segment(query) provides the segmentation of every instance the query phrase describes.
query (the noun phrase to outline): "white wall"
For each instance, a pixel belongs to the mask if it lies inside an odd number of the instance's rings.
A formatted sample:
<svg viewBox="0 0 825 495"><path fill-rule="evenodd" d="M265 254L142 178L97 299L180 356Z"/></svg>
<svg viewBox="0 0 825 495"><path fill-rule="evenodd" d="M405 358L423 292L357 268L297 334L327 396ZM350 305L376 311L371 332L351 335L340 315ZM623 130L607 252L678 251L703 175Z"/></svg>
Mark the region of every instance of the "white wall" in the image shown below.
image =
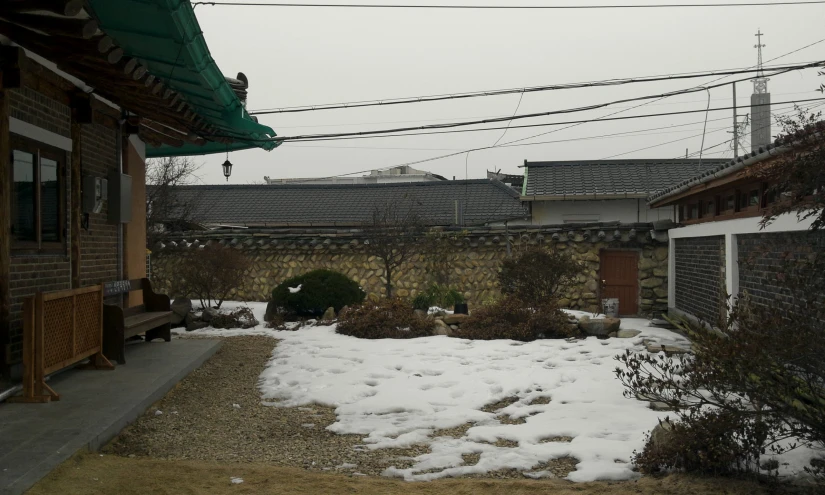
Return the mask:
<svg viewBox="0 0 825 495"><path fill-rule="evenodd" d="M609 222L618 221L626 223L645 222L673 219L673 207L650 209L644 199L622 199L616 200L550 201L532 201L532 225L548 225L570 223L599 222Z"/></svg>
<svg viewBox="0 0 825 495"><path fill-rule="evenodd" d="M726 291L731 294L739 294L739 265L737 235L743 234L789 232L808 230L814 221L813 217L803 221L798 221L795 213L790 213L778 217L769 225L762 229L759 224L762 217L754 217L702 223L668 230L669 242L669 253L675 253L675 239L725 235L725 261ZM675 308L675 256L670 255L669 260L668 293L668 304L670 308Z"/></svg>

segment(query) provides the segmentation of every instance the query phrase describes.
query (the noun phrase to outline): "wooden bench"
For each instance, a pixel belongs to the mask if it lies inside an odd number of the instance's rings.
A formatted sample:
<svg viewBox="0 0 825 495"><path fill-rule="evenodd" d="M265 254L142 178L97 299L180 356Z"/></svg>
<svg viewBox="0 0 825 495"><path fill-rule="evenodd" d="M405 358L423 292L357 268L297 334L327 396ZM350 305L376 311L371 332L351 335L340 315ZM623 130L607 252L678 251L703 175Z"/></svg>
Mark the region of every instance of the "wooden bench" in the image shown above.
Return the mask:
<svg viewBox="0 0 825 495"><path fill-rule="evenodd" d="M146 343L158 338L163 338L168 343L171 339L171 323L173 314L170 309L170 299L167 295L153 293L150 280L144 279L111 282L104 285L104 297L108 297L135 291L142 291L143 299L142 305L124 309L116 305L104 304L103 311L103 353L107 358L116 360L120 364L125 364L125 343L128 338L144 333Z"/></svg>

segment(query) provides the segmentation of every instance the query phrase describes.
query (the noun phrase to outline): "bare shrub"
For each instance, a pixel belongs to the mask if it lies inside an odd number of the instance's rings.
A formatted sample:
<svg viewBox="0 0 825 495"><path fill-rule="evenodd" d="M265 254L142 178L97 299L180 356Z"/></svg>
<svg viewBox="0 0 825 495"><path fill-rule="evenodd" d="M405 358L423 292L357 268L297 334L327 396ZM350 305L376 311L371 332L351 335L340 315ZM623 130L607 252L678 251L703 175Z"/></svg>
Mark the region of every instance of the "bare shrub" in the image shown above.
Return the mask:
<svg viewBox="0 0 825 495"><path fill-rule="evenodd" d="M221 304L228 298L231 292L242 285L244 277L250 266L250 260L238 250L224 247L216 244L211 244L192 252L187 253L173 269L170 274L170 282L176 295L184 296L198 299L204 308L211 307L220 308Z"/></svg>
<svg viewBox="0 0 825 495"><path fill-rule="evenodd" d="M554 302L558 299L560 291L575 281L579 275L583 273L585 267L580 263L575 261L567 254L542 248L531 248L510 259L503 261L498 278L502 293L515 296L525 302L535 307Z"/></svg>
<svg viewBox="0 0 825 495"><path fill-rule="evenodd" d="M418 315L407 301L397 298L391 298L374 301L368 300L359 305L348 308L339 315L336 332L342 334L365 339L381 339L385 338L402 339L429 336L433 334L434 322L431 318Z"/></svg>
<svg viewBox="0 0 825 495"><path fill-rule="evenodd" d="M513 296L501 298L492 304L483 306L475 310L461 325L460 336L464 338L482 340L510 339L521 341L531 341L541 338L564 338L579 335L578 330L571 327L568 323L566 314L553 305L545 304L536 308L532 308L524 302Z"/></svg>
<svg viewBox="0 0 825 495"><path fill-rule="evenodd" d="M367 253L381 260L384 269L386 293L387 298L392 298L393 288L393 277L397 268L410 259L417 253L423 240L423 235L425 228L423 220L416 210L417 201L413 198L406 196L377 205L373 210L369 221L364 225L363 229L365 240L364 248Z"/></svg>
<svg viewBox="0 0 825 495"><path fill-rule="evenodd" d="M682 317L672 320L693 342L694 356L666 356L628 352L616 358L624 365L616 369L616 375L624 384L626 397L643 396L647 399L666 403L676 411L676 427L686 436L706 434L704 441L712 442L715 436L717 444L703 450L705 458L692 460L690 450L698 447L686 438L680 439L681 446L663 456L652 452L650 443L636 459L650 471L660 468L676 467L687 470L744 471L752 470L756 453L779 453L797 447L787 439L798 439L802 444L825 446L825 339L825 271L821 260L815 255L776 259L780 248L769 246L753 260L742 260L743 265L769 260L780 263L772 278L763 280L763 284L782 288L782 298L777 301L788 301L791 306L788 310L779 310L774 304L758 303L746 292L735 303L727 305L728 317L717 330L699 323ZM710 422L725 421L733 436L723 436ZM734 459L716 452L720 449L730 451ZM676 454L683 459L675 464Z"/></svg>

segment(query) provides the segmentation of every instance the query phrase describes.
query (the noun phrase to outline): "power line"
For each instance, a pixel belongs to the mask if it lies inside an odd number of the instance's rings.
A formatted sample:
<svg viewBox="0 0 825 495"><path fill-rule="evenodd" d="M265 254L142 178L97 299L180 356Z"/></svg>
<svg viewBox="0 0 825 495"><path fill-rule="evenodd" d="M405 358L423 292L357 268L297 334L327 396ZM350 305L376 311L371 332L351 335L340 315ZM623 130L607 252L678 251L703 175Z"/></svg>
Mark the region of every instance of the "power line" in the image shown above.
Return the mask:
<svg viewBox="0 0 825 495"><path fill-rule="evenodd" d="M784 1L733 3L718 3L714 4L704 3L658 4L588 5L478 5L396 4L343 4L309 3L251 2L202 1L192 2L193 7L198 5L213 6L264 7L341 8L400 9L430 9L453 10L570 10L643 9L682 8L724 8L747 7L795 6L825 4L825 1Z"/></svg>
<svg viewBox="0 0 825 495"><path fill-rule="evenodd" d="M666 145L704 135L704 133L693 136L690 136L686 138L669 141L631 150L623 153L616 154L602 158L603 159L608 159L626 155ZM734 139L730 139L726 141L706 148L702 147L697 151L688 155L688 157L693 157L701 154L706 150L712 149L732 141ZM795 102L791 102L794 103L794 108L788 111L775 113L774 115L786 115L794 112L796 107ZM714 133L729 128L729 126L725 126L709 132ZM809 109L816 108L825 104L825 103L820 103L816 105L812 105ZM774 123L770 123L767 127L771 127ZM680 155L674 158L681 158L683 155ZM758 128L761 129L767 126L765 126ZM710 120L711 123L714 120Z"/></svg>
<svg viewBox="0 0 825 495"><path fill-rule="evenodd" d="M652 128L633 131L627 131L597 136L564 139L545 142L529 143L498 146L495 148L528 146L555 143L569 142L609 137L656 129L660 128ZM493 146L486 146L467 150L463 150L450 154L393 165L383 168L387 169L424 163L444 158L461 155L471 152L493 149ZM683 141L701 136L702 134L694 135L650 146L608 157L601 159L607 159L661 146L675 142ZM370 172L375 169L368 169L332 176L314 178L313 180L320 180L353 175ZM668 126L667 128L699 124L705 122L704 121ZM711 130L711 134L729 128L729 125ZM728 117L718 119L711 119L707 122L712 122L720 120L728 120ZM780 106L789 103L776 103L775 105ZM815 108L819 106L825 105L824 103L809 108ZM785 114L790 113L786 111L780 114ZM715 145L706 149L709 149L719 145Z"/></svg>
<svg viewBox="0 0 825 495"><path fill-rule="evenodd" d="M502 130L508 127L498 126L500 127L488 127L476 129L463 129L435 130L428 132L407 132L403 134L391 134L400 131L376 131L357 133L346 133L326 135L315 135L280 138L286 142L311 142L334 141L357 139L369 139L391 137L403 137L488 131L495 130ZM562 125L627 120L689 114L706 112L705 108L690 110L658 113L615 117L605 117L579 120L510 126L509 129L544 127ZM825 98L813 98L809 99L772 103L776 105L825 100ZM732 106L709 108L709 112L731 110ZM427 131L438 127L426 127L410 129ZM265 142L273 139L249 139L248 141L258 141ZM762 105L752 105L752 107L767 106L767 103ZM555 114L551 112L547 115Z"/></svg>
<svg viewBox="0 0 825 495"><path fill-rule="evenodd" d="M749 77L735 81L680 90L654 95L647 95L639 97L627 98L608 102L560 110L533 113L470 121L445 123L377 130L339 133L302 135L270 138L274 141L314 140L320 138L335 137L364 136L404 132L461 127L548 116L562 114L575 113L603 108L616 104L655 99L660 99L670 96L694 93L749 80ZM791 71L823 66L824 61L787 68L773 72L770 76L777 76Z"/></svg>
<svg viewBox="0 0 825 495"><path fill-rule="evenodd" d="M288 113L296 113L313 111L357 108L431 102L513 94L599 87L617 86L629 84L710 77L724 75L726 76L757 72L761 69L751 67L746 68L711 71L693 72L615 79L526 87L432 95L359 101L344 103L334 103L252 110L247 113L251 115L262 115ZM767 69L780 71L790 68L795 68L818 62L781 66L767 67ZM822 39L808 46L812 46L825 41Z"/></svg>

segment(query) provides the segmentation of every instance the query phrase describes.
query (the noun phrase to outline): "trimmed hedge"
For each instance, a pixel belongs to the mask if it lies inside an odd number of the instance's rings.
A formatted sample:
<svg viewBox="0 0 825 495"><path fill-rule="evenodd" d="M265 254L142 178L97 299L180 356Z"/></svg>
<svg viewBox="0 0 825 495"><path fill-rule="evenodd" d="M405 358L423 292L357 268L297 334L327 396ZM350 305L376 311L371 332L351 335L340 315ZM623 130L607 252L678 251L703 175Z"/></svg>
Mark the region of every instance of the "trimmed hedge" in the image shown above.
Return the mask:
<svg viewBox="0 0 825 495"><path fill-rule="evenodd" d="M360 287L358 283L338 272L323 269L319 269L285 280L272 291L272 301L287 312L296 314L300 316L322 316L328 307L333 307L337 313L345 306L357 305L363 302L366 294ZM293 293L288 289L300 286L300 290Z"/></svg>

